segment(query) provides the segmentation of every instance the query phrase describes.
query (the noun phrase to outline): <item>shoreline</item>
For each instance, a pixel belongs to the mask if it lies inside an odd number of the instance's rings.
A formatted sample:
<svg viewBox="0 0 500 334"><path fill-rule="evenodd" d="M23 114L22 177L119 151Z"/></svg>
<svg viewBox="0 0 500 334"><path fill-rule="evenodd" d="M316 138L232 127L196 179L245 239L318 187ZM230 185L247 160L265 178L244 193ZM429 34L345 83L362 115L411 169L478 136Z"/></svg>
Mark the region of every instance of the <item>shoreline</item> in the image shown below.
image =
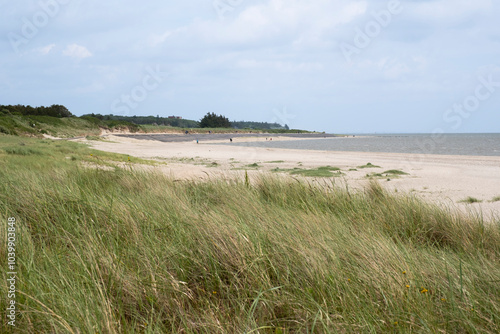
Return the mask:
<svg viewBox="0 0 500 334"><path fill-rule="evenodd" d="M365 174L379 174L389 170L401 170L409 175L376 177L388 191L414 194L428 201L439 203L447 207L455 207L464 212L475 212L489 218L500 217L500 201L490 202L493 198L500 196L500 157L488 156L429 155L417 154L344 151L325 151L220 145L220 140L197 144L196 141L164 142L111 135L106 136L107 141L88 141L82 138L77 141L86 142L96 149L166 162L167 165L156 167L178 179L204 179L211 176L241 176L247 170L250 177L265 173L270 173L278 168L284 172L293 168L310 169L327 166L338 167L343 171L341 177L335 177L335 182L346 182L350 188L362 189L369 181ZM477 198L483 202L470 204L459 202L469 197ZM368 163L381 167L379 168L357 168ZM298 139L275 136L273 141ZM255 138L241 138L237 141L254 141ZM322 178L309 177L312 182ZM262 137L257 140L266 140Z"/></svg>
<svg viewBox="0 0 500 334"><path fill-rule="evenodd" d="M231 139L241 142L258 141L270 139L279 140L294 140L317 139L335 138L346 137L343 135L312 133L267 133L230 132L226 133L214 133L210 134L206 133L190 133L186 134L182 133L177 133L135 134L114 134L110 133L103 136L104 137L111 135L118 137L142 140L152 140L166 143L177 142L196 142L197 140L201 143L221 143L229 141Z"/></svg>

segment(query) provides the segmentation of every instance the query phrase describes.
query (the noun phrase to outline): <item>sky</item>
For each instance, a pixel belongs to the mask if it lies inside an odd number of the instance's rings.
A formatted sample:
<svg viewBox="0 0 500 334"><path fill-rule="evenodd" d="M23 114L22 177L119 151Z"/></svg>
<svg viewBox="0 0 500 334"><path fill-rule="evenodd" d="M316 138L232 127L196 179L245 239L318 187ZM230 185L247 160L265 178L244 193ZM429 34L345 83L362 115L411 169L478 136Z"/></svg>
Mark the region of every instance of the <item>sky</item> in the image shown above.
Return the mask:
<svg viewBox="0 0 500 334"><path fill-rule="evenodd" d="M63 104L75 115L92 114L181 116L188 119L200 120L207 112L215 112L237 121L277 122L295 128L336 133L423 133L500 132L500 1L492 0L349 0L185 0L181 1L83 0L35 0L11 1L1 0L0 8L0 104L48 105Z"/></svg>

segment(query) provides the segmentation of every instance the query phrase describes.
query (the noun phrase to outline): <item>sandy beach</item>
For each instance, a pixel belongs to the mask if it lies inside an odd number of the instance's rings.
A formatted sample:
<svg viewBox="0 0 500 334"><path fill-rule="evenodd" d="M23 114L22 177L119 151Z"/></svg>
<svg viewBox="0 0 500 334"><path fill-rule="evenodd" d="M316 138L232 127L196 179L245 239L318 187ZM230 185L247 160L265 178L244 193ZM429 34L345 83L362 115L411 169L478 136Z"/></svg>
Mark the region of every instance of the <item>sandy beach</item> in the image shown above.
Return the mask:
<svg viewBox="0 0 500 334"><path fill-rule="evenodd" d="M424 199L452 208L458 208L465 212L471 211L483 215L488 219L500 217L500 201L491 201L500 195L500 157L437 155L418 155L414 154L349 152L260 148L225 145L216 145L220 140L203 141L197 144L195 140L166 142L131 138L110 134L103 137L104 141L88 141L84 139L77 140L90 144L95 149L165 162L166 164L155 167L177 179L203 179L207 178L240 176L246 169L251 177L278 169L308 169L326 166L333 166L341 169L343 174L334 178L335 182L353 188L362 188L369 180L366 174L379 173L394 169L403 171L409 175L376 177L382 185L392 192L400 192L411 193ZM233 142L274 140L297 140L297 138L275 136L241 137L233 138ZM468 197L473 197L483 202L470 204L461 202ZM378 168L358 168L368 163L378 166ZM311 182L320 182L322 178L308 177ZM254 163L258 166L248 167ZM229 143L226 138L222 142Z"/></svg>

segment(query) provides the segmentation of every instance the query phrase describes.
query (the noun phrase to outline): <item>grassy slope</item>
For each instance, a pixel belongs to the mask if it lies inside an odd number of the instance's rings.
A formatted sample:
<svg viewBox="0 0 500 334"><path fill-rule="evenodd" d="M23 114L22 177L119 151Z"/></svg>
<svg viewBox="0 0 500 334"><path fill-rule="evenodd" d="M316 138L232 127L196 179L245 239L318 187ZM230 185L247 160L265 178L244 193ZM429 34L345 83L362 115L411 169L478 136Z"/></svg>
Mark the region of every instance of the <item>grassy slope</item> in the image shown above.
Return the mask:
<svg viewBox="0 0 500 334"><path fill-rule="evenodd" d="M160 174L135 172L126 167L112 170L85 168L81 164L110 166L115 161L127 162L128 157L93 151L75 143L7 137L0 137L0 202L1 266L5 268L5 239L7 216L18 217L18 302L23 310L17 321L19 332L146 333L250 333L403 332L496 333L500 331L500 223L484 224L476 217L464 218L409 197L390 197L376 184L358 194L327 185L322 189L286 178L268 177L246 187L245 181L176 182ZM6 297L6 284L1 284L0 294ZM1 298L0 309L5 310L5 298Z"/></svg>
<svg viewBox="0 0 500 334"><path fill-rule="evenodd" d="M131 123L112 120L101 120L91 117L78 117L60 118L45 116L27 116L6 114L0 113L0 134L32 136L40 137L44 134L65 138L83 136L92 136L99 135L102 129L123 130L134 132L151 133L164 133L168 132L177 133L188 131L192 133L206 133L210 130L214 133L233 133L235 129L217 128L202 128L195 129L168 127L170 126L136 125ZM298 130L267 130L266 133L295 133L298 131L304 133L308 133L308 131ZM261 130L239 130L239 132L252 132L254 133L265 132Z"/></svg>
<svg viewBox="0 0 500 334"><path fill-rule="evenodd" d="M60 118L45 116L32 116L10 115L0 115L0 133L16 135L21 135L40 136L43 134L47 134L62 137L72 137L90 135L98 135L101 129L100 129L99 125L77 117L64 118Z"/></svg>

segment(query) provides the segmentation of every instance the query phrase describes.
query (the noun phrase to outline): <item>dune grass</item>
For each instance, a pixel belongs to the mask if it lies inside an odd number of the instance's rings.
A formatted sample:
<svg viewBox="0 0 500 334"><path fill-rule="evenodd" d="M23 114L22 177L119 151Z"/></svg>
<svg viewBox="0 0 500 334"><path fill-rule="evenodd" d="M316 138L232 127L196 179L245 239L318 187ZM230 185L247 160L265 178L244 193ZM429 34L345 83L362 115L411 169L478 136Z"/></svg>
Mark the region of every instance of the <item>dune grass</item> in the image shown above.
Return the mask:
<svg viewBox="0 0 500 334"><path fill-rule="evenodd" d="M495 202L500 201L500 196L495 196L491 201L491 202Z"/></svg>
<svg viewBox="0 0 500 334"><path fill-rule="evenodd" d="M393 170L387 170L382 173L383 174L387 175L385 176L394 175L392 176L397 175L409 175L409 174L405 172L400 170L396 170L392 169Z"/></svg>
<svg viewBox="0 0 500 334"><path fill-rule="evenodd" d="M367 164L360 166L356 167L360 169L371 168L382 168L379 166L371 164L373 163L368 162Z"/></svg>
<svg viewBox="0 0 500 334"><path fill-rule="evenodd" d="M25 146L41 152L35 155L9 154L2 147L19 144L2 136L0 143L0 233L2 241L0 256L5 269L6 250L5 245L7 217L15 216L18 222L18 307L17 330L23 333L382 333L400 332L498 333L500 329L500 221L486 223L476 216L465 217L420 201L408 195L390 196L376 182L358 193L328 183L314 186L305 180L296 180L284 175L269 175L253 181L243 179L178 182L162 174L118 167L111 170L84 167L80 161L88 159L90 150L85 146L64 142L25 141ZM124 157L103 154L100 159L111 164ZM6 310L6 298L0 298L0 309ZM0 293L6 297L6 284L1 284ZM6 332L6 323L1 321L0 332ZM67 159L70 150L76 160Z"/></svg>
<svg viewBox="0 0 500 334"><path fill-rule="evenodd" d="M387 170L381 173L377 173L375 172L366 174L365 177L371 179L378 179L387 178L387 181L390 181L391 179L386 177L398 178L400 176L405 175L409 175L409 173L404 172L400 170L396 170L392 169L394 170Z"/></svg>
<svg viewBox="0 0 500 334"><path fill-rule="evenodd" d="M472 204L475 203L480 203L483 201L471 196L470 196L465 199L458 202L463 203Z"/></svg>
<svg viewBox="0 0 500 334"><path fill-rule="evenodd" d="M245 166L251 168L257 168L261 166L257 163L253 163Z"/></svg>
<svg viewBox="0 0 500 334"><path fill-rule="evenodd" d="M98 124L94 124L85 119L74 117L60 118L45 116L32 116L10 115L0 114L0 133L13 135L34 136L38 136L40 137L45 134L62 137L72 137L88 135L99 135L101 130ZM107 126L104 123L100 126Z"/></svg>
<svg viewBox="0 0 500 334"><path fill-rule="evenodd" d="M340 170L340 168L336 167L327 166L323 166L321 167L310 169L301 169L289 171L291 175L299 175L307 177L330 177L339 176L342 174ZM336 172L337 173L332 173L332 172Z"/></svg>
<svg viewBox="0 0 500 334"><path fill-rule="evenodd" d="M286 172L292 175L298 175L306 177L328 177L341 176L342 174L340 168L336 167L328 166L322 166L316 168L308 169L298 168L286 169L277 167L271 170L273 172Z"/></svg>

